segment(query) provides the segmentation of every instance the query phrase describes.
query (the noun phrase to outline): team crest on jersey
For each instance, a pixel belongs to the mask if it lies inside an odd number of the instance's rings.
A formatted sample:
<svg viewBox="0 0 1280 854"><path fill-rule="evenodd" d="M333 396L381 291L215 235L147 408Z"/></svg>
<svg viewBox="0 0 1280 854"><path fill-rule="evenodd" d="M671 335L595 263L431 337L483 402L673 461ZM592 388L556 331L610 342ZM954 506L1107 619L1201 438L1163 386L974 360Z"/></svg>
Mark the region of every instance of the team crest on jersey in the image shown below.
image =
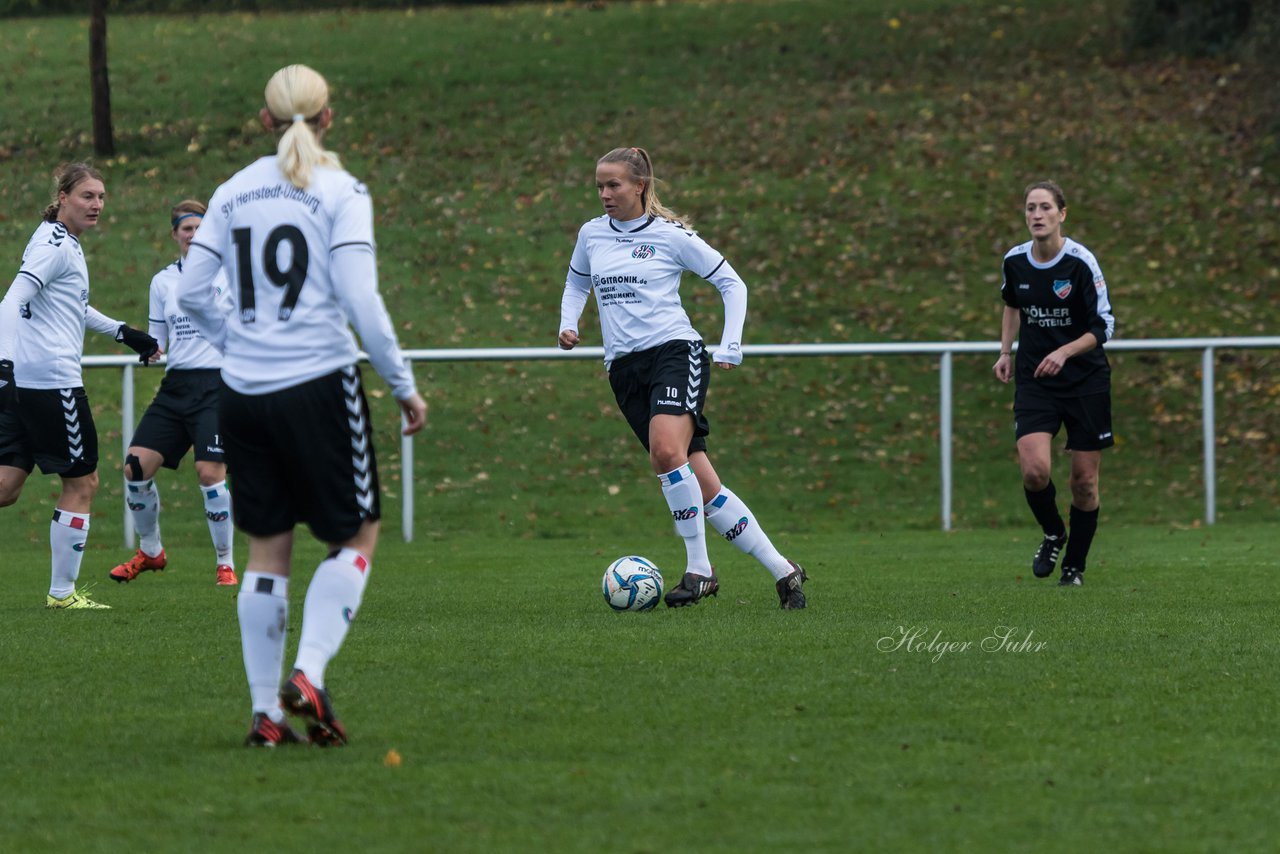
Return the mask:
<svg viewBox="0 0 1280 854"><path fill-rule="evenodd" d="M651 244L640 244L632 251L631 256L636 259L643 260L653 257L656 252L656 247Z"/></svg>
<svg viewBox="0 0 1280 854"><path fill-rule="evenodd" d="M1072 285L1070 280L1053 280L1053 291L1059 299L1066 299L1070 294L1072 290Z"/></svg>

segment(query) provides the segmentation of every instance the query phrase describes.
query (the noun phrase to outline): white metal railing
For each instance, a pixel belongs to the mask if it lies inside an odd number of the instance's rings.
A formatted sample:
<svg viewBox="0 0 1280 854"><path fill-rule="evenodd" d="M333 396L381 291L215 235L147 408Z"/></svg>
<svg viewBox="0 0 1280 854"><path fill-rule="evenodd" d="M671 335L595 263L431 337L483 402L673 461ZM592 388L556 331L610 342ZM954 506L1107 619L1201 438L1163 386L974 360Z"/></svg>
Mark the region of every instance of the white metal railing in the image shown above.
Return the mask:
<svg viewBox="0 0 1280 854"><path fill-rule="evenodd" d="M932 342L910 343L744 345L744 355L761 357L913 355L935 355L939 357L939 404L941 496L941 528L951 529L952 469L952 358L954 354L999 353L999 341L984 342ZM1131 340L1113 340L1106 345L1107 351L1157 351L1202 350L1203 465L1205 486L1205 523L1215 523L1216 489L1214 387L1215 351L1222 349L1280 349L1280 336L1254 337L1182 338ZM406 361L504 361L604 359L604 348L596 346L564 351L556 347L432 349L407 350L402 353ZM121 402L122 412L122 459L129 446L134 425L134 369L139 365L135 356L84 356L84 367L123 367ZM413 539L414 491L412 477L414 455L412 437L401 436L403 482L402 515L403 538L407 542ZM125 547L133 547L133 525L126 506L124 517Z"/></svg>

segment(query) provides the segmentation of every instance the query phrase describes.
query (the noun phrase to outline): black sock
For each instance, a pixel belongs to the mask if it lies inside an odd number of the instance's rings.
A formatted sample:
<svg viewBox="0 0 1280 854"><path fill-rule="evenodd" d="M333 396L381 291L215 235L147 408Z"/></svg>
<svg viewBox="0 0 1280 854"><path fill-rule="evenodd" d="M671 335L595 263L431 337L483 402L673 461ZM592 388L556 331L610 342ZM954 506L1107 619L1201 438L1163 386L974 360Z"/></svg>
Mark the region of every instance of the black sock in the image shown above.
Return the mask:
<svg viewBox="0 0 1280 854"><path fill-rule="evenodd" d="M1056 489L1051 479L1046 488L1040 491L1034 492L1024 488L1024 492L1027 503L1045 534L1049 536L1060 537L1066 532L1066 526L1056 506Z"/></svg>
<svg viewBox="0 0 1280 854"><path fill-rule="evenodd" d="M1089 511L1081 510L1073 505L1070 509L1070 535L1062 566L1084 571L1088 552L1096 532L1099 513L1099 508Z"/></svg>

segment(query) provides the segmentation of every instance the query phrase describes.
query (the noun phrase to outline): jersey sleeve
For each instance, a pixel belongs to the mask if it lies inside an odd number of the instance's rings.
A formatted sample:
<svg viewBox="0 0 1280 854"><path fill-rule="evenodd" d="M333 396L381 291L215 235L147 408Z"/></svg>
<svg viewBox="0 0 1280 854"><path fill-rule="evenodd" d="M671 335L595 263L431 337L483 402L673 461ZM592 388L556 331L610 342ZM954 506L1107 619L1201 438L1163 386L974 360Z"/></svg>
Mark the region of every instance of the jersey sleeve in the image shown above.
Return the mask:
<svg viewBox="0 0 1280 854"><path fill-rule="evenodd" d="M1095 336L1100 346L1111 340L1115 331L1115 319L1112 312L1105 278L1095 257L1085 250L1081 255L1092 280L1083 287L1088 315L1088 328Z"/></svg>
<svg viewBox="0 0 1280 854"><path fill-rule="evenodd" d="M367 189L361 182L351 179L351 184L335 211L333 225L331 232L331 252L347 245L367 245L374 248L372 201Z"/></svg>
<svg viewBox="0 0 1280 854"><path fill-rule="evenodd" d="M110 336L115 340L117 333L124 324L120 321L107 316L90 305L86 306L85 323L87 328L93 331Z"/></svg>
<svg viewBox="0 0 1280 854"><path fill-rule="evenodd" d="M1002 264L1002 281L1000 291L1001 298L1005 305L1014 308L1018 308L1017 296L1011 283L1011 271L1009 258L1007 255Z"/></svg>
<svg viewBox="0 0 1280 854"><path fill-rule="evenodd" d="M336 212L330 260L335 295L345 315L355 330L375 370L388 383L396 400L405 400L417 392L412 373L404 362L390 318L378 289L378 277L373 232L372 202L364 186L356 182L350 195L346 196Z"/></svg>
<svg viewBox="0 0 1280 854"><path fill-rule="evenodd" d="M149 289L148 334L155 338L162 350L168 352L167 328L167 319L164 312L162 289L162 276L158 273L151 281Z"/></svg>
<svg viewBox="0 0 1280 854"><path fill-rule="evenodd" d="M224 244L227 224L222 211L222 189L218 188L210 202L207 212L191 242L181 277L176 286L178 307L191 319L196 329L207 342L221 353L224 349L226 334L226 315L219 310L214 285L222 267L227 248Z"/></svg>
<svg viewBox="0 0 1280 854"><path fill-rule="evenodd" d="M42 289L47 283L55 280L67 270L67 257L60 245L50 240L32 244L24 255L18 276L24 276L34 282L38 289ZM63 236L63 240L72 239Z"/></svg>
<svg viewBox="0 0 1280 854"><path fill-rule="evenodd" d="M582 230L581 229L570 261L561 302L561 315L559 331L571 330L578 332L578 323L590 295L592 284L590 272L590 260Z"/></svg>
<svg viewBox="0 0 1280 854"><path fill-rule="evenodd" d="M712 357L714 362L737 365L742 362L741 339L746 316L747 292L745 283L723 256L695 233L685 230L684 238L676 237L677 260L684 268L709 281L720 291L725 307L725 318L720 345L715 350Z"/></svg>
<svg viewBox="0 0 1280 854"><path fill-rule="evenodd" d="M19 274L11 284L0 304L0 359L13 360L17 346L17 338L21 305L30 301L39 292L39 287L33 279Z"/></svg>
<svg viewBox="0 0 1280 854"><path fill-rule="evenodd" d="M748 297L745 283L733 267L725 259L708 279L720 292L725 306L725 318L720 345L714 351L712 356L713 362L737 365L742 363L742 337L745 321Z"/></svg>

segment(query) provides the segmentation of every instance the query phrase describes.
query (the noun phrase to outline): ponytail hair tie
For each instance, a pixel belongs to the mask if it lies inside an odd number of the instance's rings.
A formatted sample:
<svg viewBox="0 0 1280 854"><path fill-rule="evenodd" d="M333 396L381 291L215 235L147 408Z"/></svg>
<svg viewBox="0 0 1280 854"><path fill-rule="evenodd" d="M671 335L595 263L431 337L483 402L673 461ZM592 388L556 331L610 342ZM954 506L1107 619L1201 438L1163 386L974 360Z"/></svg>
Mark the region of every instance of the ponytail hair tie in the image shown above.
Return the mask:
<svg viewBox="0 0 1280 854"><path fill-rule="evenodd" d="M299 122L305 122L306 120L305 116L301 114L294 114L292 117L292 122L296 123Z"/></svg>

